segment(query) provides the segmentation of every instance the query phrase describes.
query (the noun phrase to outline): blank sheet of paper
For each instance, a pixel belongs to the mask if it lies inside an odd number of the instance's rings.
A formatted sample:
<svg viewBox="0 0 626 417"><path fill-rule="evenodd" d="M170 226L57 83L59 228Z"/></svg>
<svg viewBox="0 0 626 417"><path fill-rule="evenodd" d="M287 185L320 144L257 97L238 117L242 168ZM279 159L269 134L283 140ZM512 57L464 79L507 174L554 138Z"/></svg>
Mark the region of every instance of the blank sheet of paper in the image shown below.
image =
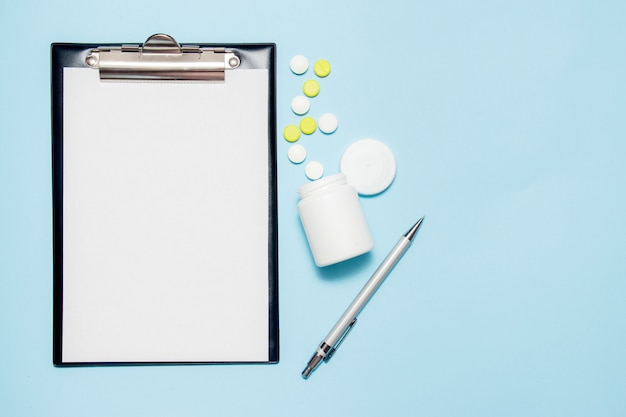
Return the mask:
<svg viewBox="0 0 626 417"><path fill-rule="evenodd" d="M63 297L62 352L64 362L259 362L268 360L268 227L269 217L268 146L268 71L260 69L227 70L224 83L130 82L100 82L98 71L87 68L64 68L63 147Z"/></svg>

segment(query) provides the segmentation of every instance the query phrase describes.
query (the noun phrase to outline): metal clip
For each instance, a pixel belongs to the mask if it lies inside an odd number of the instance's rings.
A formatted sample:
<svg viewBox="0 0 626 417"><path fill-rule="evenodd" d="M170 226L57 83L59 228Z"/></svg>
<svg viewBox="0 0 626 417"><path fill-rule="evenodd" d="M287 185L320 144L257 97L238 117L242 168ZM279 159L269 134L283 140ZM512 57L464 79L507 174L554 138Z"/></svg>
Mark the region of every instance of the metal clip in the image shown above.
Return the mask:
<svg viewBox="0 0 626 417"><path fill-rule="evenodd" d="M328 362L330 360L342 343L347 335L349 334L357 320L357 318L354 318L350 323L346 329L345 331L337 342L329 351L324 358L324 362Z"/></svg>
<svg viewBox="0 0 626 417"><path fill-rule="evenodd" d="M85 61L88 66L99 69L101 79L112 80L170 80L223 81L225 77L225 70L236 69L240 64L240 58L231 51L227 51L223 48L204 48L193 45L179 45L171 36L164 34L155 34L147 39L143 45L124 45L117 47L100 47L91 51Z"/></svg>

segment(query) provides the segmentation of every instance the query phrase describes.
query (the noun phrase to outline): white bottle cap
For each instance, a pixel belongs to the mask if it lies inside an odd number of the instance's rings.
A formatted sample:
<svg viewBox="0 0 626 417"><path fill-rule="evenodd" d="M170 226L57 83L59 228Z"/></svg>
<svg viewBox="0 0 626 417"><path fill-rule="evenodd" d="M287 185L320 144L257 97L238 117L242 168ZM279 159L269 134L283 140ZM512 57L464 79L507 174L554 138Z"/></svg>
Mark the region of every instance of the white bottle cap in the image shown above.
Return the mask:
<svg viewBox="0 0 626 417"><path fill-rule="evenodd" d="M309 64L308 60L305 56L301 55L297 55L292 57L290 61L290 68L293 73L299 75L304 74L308 69Z"/></svg>
<svg viewBox="0 0 626 417"><path fill-rule="evenodd" d="M346 175L348 181L357 191L360 195L374 195L380 193L389 187L394 179L396 171L396 163L395 158L392 152L386 145L379 141L372 139L364 139L351 144L343 153L340 164L340 171Z"/></svg>

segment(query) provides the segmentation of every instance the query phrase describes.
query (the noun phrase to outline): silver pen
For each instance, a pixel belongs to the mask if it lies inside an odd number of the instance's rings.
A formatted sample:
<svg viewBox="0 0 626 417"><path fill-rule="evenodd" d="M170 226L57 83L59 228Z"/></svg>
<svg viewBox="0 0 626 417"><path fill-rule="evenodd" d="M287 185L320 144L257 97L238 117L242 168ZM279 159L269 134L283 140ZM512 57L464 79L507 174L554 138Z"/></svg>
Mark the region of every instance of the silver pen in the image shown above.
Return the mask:
<svg viewBox="0 0 626 417"><path fill-rule="evenodd" d="M347 309L319 346L302 373L303 378L307 379L314 370L320 365L322 361L328 362L352 328L356 322L358 315L409 247L424 219L422 216L417 222L407 233L403 235Z"/></svg>

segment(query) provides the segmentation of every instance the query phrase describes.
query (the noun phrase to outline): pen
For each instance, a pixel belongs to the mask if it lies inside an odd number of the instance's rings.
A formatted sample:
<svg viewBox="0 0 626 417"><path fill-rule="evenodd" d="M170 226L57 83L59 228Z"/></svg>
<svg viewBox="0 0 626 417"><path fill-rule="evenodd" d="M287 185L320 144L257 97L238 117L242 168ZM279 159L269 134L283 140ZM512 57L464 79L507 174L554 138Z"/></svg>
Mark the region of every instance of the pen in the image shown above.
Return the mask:
<svg viewBox="0 0 626 417"><path fill-rule="evenodd" d="M327 362L329 361L352 328L356 322L358 315L400 259L410 246L414 238L424 219L422 216L416 223L407 233L402 236L398 242L383 261L338 321L318 347L302 373L303 378L307 379L314 370L320 365L322 361Z"/></svg>

